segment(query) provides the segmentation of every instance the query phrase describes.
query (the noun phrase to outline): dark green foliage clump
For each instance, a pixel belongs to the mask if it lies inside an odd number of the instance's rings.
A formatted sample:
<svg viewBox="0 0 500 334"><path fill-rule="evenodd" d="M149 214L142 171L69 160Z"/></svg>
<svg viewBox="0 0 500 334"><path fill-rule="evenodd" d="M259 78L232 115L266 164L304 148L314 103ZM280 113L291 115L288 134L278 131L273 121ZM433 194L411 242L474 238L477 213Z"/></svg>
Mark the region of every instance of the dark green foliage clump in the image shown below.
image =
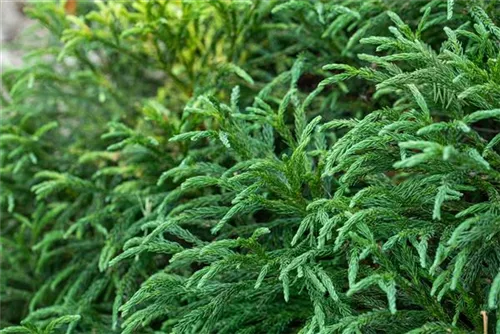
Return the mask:
<svg viewBox="0 0 500 334"><path fill-rule="evenodd" d="M1 333L447 333L500 333L500 34L498 1L401 1L397 0L287 1L138 1L130 2L97 2L79 7L78 17L64 14L64 3L40 3L28 9L30 15L47 28L46 45L27 54L25 67L5 72L1 132Z"/></svg>

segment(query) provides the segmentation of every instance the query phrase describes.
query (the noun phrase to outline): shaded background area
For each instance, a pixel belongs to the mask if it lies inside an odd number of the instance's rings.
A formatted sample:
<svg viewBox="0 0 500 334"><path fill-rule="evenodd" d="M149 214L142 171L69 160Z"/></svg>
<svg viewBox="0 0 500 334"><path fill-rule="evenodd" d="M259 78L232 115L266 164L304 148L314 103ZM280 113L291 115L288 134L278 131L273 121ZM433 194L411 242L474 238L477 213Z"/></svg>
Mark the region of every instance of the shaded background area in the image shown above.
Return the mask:
<svg viewBox="0 0 500 334"><path fill-rule="evenodd" d="M2 0L0 4L0 41L1 45L0 50L0 71L4 71L7 67L14 66L18 66L22 64L22 53L20 45L16 44L18 37L33 23L23 14L23 9L26 4L26 0L9 1L11 0Z"/></svg>

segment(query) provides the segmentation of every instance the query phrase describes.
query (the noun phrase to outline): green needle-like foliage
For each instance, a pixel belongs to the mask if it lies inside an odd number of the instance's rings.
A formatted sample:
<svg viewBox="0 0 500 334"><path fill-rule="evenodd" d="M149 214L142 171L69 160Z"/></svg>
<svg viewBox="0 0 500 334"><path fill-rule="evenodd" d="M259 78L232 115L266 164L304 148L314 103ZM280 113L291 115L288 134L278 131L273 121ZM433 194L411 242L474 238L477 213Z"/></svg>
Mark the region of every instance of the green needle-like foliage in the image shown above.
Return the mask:
<svg viewBox="0 0 500 334"><path fill-rule="evenodd" d="M500 3L496 0L439 0L423 1L373 0L199 1L138 0L81 3L75 16L64 13L64 3L35 3L26 11L46 29L37 49L29 50L24 67L3 73L0 149L1 175L1 333L177 333L181 334L324 333L500 333L500 26Z"/></svg>

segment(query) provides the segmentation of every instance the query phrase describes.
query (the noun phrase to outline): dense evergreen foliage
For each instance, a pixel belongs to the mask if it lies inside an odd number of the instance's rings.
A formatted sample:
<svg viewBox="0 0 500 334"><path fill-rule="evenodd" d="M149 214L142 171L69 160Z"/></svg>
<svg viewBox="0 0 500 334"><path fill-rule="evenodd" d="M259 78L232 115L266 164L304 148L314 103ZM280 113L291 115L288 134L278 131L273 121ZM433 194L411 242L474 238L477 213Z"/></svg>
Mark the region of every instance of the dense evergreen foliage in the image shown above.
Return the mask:
<svg viewBox="0 0 500 334"><path fill-rule="evenodd" d="M3 73L0 149L1 177L1 333L414 333L500 333L500 26L500 2L496 0L362 0L317 1L309 0L195 1L139 0L79 3L75 17L64 12L64 3L37 2L26 9L47 31L43 45L29 52L24 67Z"/></svg>

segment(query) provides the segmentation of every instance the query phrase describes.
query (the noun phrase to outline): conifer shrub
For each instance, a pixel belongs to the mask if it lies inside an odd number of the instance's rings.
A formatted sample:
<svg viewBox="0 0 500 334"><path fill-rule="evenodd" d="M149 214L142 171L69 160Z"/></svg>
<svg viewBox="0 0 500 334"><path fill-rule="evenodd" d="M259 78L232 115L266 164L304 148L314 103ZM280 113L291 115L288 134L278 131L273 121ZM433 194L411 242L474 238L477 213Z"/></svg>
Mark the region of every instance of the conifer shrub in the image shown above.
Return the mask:
<svg viewBox="0 0 500 334"><path fill-rule="evenodd" d="M298 0L276 1L194 1L140 0L78 4L76 15L66 15L63 3L35 3L26 10L46 31L42 45L27 54L24 67L3 73L1 152L1 333L500 333L500 37L498 1Z"/></svg>

